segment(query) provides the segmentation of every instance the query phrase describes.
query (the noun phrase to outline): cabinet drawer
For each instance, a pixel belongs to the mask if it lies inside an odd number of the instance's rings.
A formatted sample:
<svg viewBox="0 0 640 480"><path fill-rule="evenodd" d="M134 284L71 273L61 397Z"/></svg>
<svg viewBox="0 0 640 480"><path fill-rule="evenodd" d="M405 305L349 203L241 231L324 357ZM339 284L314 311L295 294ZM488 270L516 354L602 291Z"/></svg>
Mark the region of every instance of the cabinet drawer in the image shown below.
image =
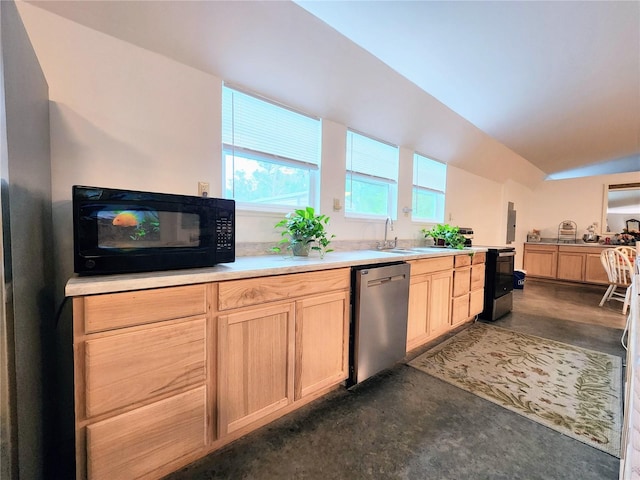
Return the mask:
<svg viewBox="0 0 640 480"><path fill-rule="evenodd" d="M484 309L484 289L479 289L481 290L470 291L469 312L469 316L479 315Z"/></svg>
<svg viewBox="0 0 640 480"><path fill-rule="evenodd" d="M485 276L485 268L486 268L484 264L478 264L472 266L471 273L471 283L470 290L473 291L484 288Z"/></svg>
<svg viewBox="0 0 640 480"><path fill-rule="evenodd" d="M470 266L472 261L472 257L470 255L466 255L462 254L464 255L457 255L455 256L454 265L455 268L461 267Z"/></svg>
<svg viewBox="0 0 640 480"><path fill-rule="evenodd" d="M175 324L158 326L129 333L123 333L86 341L85 350L86 416L90 417L119 408L146 401L157 396L205 382L206 366L206 320L203 318Z"/></svg>
<svg viewBox="0 0 640 480"><path fill-rule="evenodd" d="M478 252L480 253L475 253L472 258L472 264L475 265L479 264L486 263L486 253L484 252Z"/></svg>
<svg viewBox="0 0 640 480"><path fill-rule="evenodd" d="M471 268L469 267L454 269L453 280L453 296L456 297L467 294L470 290Z"/></svg>
<svg viewBox="0 0 640 480"><path fill-rule="evenodd" d="M448 256L446 257L441 257L430 259L423 259L409 262L411 265L411 276L416 275L452 269L453 267L453 256Z"/></svg>
<svg viewBox="0 0 640 480"><path fill-rule="evenodd" d="M594 246L596 247L586 246L561 246L557 247L560 254L565 253L588 254L588 253L592 254L594 253L599 255L606 247L602 247Z"/></svg>
<svg viewBox="0 0 640 480"><path fill-rule="evenodd" d="M207 312L206 293L206 284L164 288L88 296L83 298L83 308L85 332L89 333L142 324L203 314Z"/></svg>
<svg viewBox="0 0 640 480"><path fill-rule="evenodd" d="M348 289L350 285L350 269L337 269L323 271L258 278L220 282L219 287L218 307L220 311L241 307L259 304L332 291Z"/></svg>
<svg viewBox="0 0 640 480"><path fill-rule="evenodd" d="M557 252L558 250L558 246L556 245L539 245L525 244L525 252L530 251L552 252Z"/></svg>
<svg viewBox="0 0 640 480"><path fill-rule="evenodd" d="M206 390L204 386L193 390L91 425L87 426L87 460L88 478L93 480L108 479L132 479L141 477L172 461L206 446Z"/></svg>
<svg viewBox="0 0 640 480"><path fill-rule="evenodd" d="M452 305L451 324L455 325L464 321L469 318L469 294L458 297L454 297L452 301Z"/></svg>

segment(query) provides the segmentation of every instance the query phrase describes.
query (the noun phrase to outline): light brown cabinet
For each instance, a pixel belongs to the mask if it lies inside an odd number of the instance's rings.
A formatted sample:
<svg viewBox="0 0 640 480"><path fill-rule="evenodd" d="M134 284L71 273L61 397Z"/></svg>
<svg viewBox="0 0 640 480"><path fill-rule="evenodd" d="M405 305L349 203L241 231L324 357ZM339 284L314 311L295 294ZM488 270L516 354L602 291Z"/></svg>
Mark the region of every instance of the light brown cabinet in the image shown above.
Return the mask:
<svg viewBox="0 0 640 480"><path fill-rule="evenodd" d="M600 260L600 254L605 247L597 246L553 245L539 245L525 244L524 255L524 267L528 276L583 283L608 284L608 278Z"/></svg>
<svg viewBox="0 0 640 480"><path fill-rule="evenodd" d="M602 264L601 259L600 252L593 250L595 251L586 253L585 258L585 268L584 281L588 283L607 284L609 283L607 274Z"/></svg>
<svg viewBox="0 0 640 480"><path fill-rule="evenodd" d="M600 260L600 255L603 249L600 247L582 247L562 246L558 246L558 279L580 282L606 284L608 283L608 278Z"/></svg>
<svg viewBox="0 0 640 480"><path fill-rule="evenodd" d="M484 288L486 253L477 253L473 255L459 255L455 257L454 271L453 276L453 288L451 318L451 326L455 327L467 321L482 312L484 303Z"/></svg>
<svg viewBox="0 0 640 480"><path fill-rule="evenodd" d="M411 267L407 329L407 351L412 350L443 333L449 328L450 310L453 281L453 256L430 259L423 259L410 261Z"/></svg>
<svg viewBox="0 0 640 480"><path fill-rule="evenodd" d="M242 429L247 430L261 425L275 417L279 411L285 413L296 407L293 404L318 395L337 385L348 377L350 269L338 269L325 271L221 282L218 286L218 303L221 313L218 319L218 350L219 380L218 397L220 438Z"/></svg>
<svg viewBox="0 0 640 480"><path fill-rule="evenodd" d="M558 247L555 245L537 245L525 244L523 267L527 274L531 276L546 278L556 278L557 274L557 267Z"/></svg>
<svg viewBox="0 0 640 480"><path fill-rule="evenodd" d="M171 460L180 458L205 448L207 441L207 413L206 388L203 386L159 401L114 417L93 423L87 426L88 479L125 479L142 478L157 470Z"/></svg>
<svg viewBox="0 0 640 480"><path fill-rule="evenodd" d="M74 349L77 477L94 479L137 478L156 472L168 473L171 464L179 461L185 456L204 449L214 440L212 414L215 408L211 391L212 365L209 350L213 344L209 306L211 294L206 284L131 292L99 295L74 298Z"/></svg>
<svg viewBox="0 0 640 480"><path fill-rule="evenodd" d="M74 297L74 366L76 422L76 458L78 479L159 478L326 393L348 377L350 268L127 292Z"/></svg>
<svg viewBox="0 0 640 480"><path fill-rule="evenodd" d="M348 377L349 327L349 292L342 291L331 294L318 296L296 301L295 383L295 400L299 400L339 383Z"/></svg>
<svg viewBox="0 0 640 480"><path fill-rule="evenodd" d="M486 270L486 253L476 253L473 258L471 276L470 296L469 305L469 318L479 314L483 311L484 307L485 272Z"/></svg>
<svg viewBox="0 0 640 480"><path fill-rule="evenodd" d="M557 266L557 278L562 280L577 281L584 281L585 259L585 254L581 252L563 251L561 246L558 253Z"/></svg>
<svg viewBox="0 0 640 480"><path fill-rule="evenodd" d="M256 308L238 313L219 316L218 345L219 373L219 420L220 436L226 435L284 407L293 402L294 356L294 304L285 304L263 308Z"/></svg>

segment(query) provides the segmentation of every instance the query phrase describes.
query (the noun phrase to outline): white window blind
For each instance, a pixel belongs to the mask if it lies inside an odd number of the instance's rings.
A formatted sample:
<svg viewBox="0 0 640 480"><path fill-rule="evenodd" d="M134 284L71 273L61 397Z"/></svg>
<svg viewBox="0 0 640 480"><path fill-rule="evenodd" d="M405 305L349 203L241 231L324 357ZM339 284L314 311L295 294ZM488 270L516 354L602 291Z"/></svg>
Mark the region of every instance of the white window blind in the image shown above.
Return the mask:
<svg viewBox="0 0 640 480"><path fill-rule="evenodd" d="M350 171L372 176L396 182L398 178L398 148L394 146L348 130L347 135L347 169Z"/></svg>
<svg viewBox="0 0 640 480"><path fill-rule="evenodd" d="M318 165L320 160L321 132L320 120L299 113L275 104L227 87L223 87L223 143L254 151L263 152L285 158Z"/></svg>
<svg viewBox="0 0 640 480"><path fill-rule="evenodd" d="M444 208L446 188L446 176L447 168L446 164L431 159L415 152L413 162L413 204L412 219L418 221L434 222L435 223L444 221Z"/></svg>

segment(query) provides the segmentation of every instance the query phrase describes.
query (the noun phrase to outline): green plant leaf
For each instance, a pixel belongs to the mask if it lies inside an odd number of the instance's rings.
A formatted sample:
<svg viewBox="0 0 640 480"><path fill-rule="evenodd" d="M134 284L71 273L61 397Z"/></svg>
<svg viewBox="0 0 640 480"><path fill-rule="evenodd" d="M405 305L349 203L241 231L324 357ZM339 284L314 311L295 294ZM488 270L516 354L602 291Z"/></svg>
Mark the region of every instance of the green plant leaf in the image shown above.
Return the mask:
<svg viewBox="0 0 640 480"><path fill-rule="evenodd" d="M325 215L316 213L313 207L308 206L303 209L297 209L285 215L283 219L278 221L273 228L282 229L281 233L282 239L279 244L289 243L289 250L292 245L300 243L308 244L316 242L317 246L312 246L313 250L319 251L322 259L323 255L330 251L327 247L335 235L328 236L326 232L326 227L329 221L329 217Z"/></svg>

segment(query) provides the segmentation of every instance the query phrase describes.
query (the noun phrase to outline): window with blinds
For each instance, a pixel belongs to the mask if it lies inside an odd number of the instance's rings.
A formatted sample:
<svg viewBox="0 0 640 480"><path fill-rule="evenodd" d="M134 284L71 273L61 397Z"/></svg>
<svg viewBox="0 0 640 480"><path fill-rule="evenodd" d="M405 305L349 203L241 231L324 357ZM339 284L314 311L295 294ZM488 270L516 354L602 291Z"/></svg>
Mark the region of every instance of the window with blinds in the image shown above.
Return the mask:
<svg viewBox="0 0 640 480"><path fill-rule="evenodd" d="M433 160L419 154L415 152L413 162L413 179L412 220L433 223L440 223L444 221L444 216L446 184L446 176L447 168L446 164Z"/></svg>
<svg viewBox="0 0 640 480"><path fill-rule="evenodd" d="M318 206L319 170L321 150L321 121L278 104L223 85L222 98L222 126L224 197L236 200L238 208L288 210L293 207Z"/></svg>
<svg viewBox="0 0 640 480"><path fill-rule="evenodd" d="M399 157L399 150L397 146L391 145L352 131L348 129L347 133L346 162L345 208L346 215L370 217L395 218L397 209L397 188Z"/></svg>

